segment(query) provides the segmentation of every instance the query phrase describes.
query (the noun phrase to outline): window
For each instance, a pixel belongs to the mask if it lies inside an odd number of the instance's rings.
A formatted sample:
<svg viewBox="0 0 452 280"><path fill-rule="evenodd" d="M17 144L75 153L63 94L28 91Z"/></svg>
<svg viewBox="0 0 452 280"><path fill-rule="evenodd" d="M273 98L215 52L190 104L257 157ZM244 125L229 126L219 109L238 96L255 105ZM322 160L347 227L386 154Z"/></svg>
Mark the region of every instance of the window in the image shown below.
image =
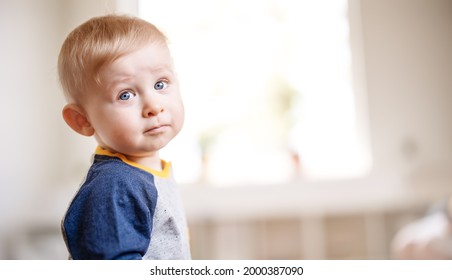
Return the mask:
<svg viewBox="0 0 452 280"><path fill-rule="evenodd" d="M180 135L163 151L178 166L176 174L180 182L194 182L203 180L217 186L228 186L248 184L278 184L294 180L330 179L361 176L369 170L371 162L366 132L363 87L357 87L357 59L354 54L359 54L359 36L351 37L350 24L360 24L349 19L359 17L346 0L299 1L281 0L254 1L234 0L209 1L205 0L180 1L176 0L156 1L141 0L139 9L141 17L154 23L167 34L181 82L181 90L186 108L186 124Z"/></svg>

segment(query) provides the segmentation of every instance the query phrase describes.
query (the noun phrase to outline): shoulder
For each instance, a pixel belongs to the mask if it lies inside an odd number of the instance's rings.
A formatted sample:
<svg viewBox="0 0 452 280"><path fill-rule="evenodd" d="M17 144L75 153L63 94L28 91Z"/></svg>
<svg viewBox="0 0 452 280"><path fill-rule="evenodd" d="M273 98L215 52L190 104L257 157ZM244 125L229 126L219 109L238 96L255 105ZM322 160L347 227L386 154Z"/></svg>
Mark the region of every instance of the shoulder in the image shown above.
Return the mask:
<svg viewBox="0 0 452 280"><path fill-rule="evenodd" d="M107 158L97 157L96 158L88 173L85 181L83 185L97 185L99 184L106 187L111 190L112 189L120 187L122 189L131 191L135 189L136 190L144 188L147 189L155 189L155 179L153 175L134 167L123 162L119 159L106 157Z"/></svg>

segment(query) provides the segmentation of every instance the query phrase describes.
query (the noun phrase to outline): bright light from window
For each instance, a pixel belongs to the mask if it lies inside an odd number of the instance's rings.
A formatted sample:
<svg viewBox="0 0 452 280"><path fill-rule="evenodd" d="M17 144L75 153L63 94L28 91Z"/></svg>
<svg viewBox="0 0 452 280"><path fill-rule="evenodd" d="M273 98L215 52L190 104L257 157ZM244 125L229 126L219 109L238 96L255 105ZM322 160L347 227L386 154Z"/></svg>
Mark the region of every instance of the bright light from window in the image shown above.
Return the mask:
<svg viewBox="0 0 452 280"><path fill-rule="evenodd" d="M186 124L181 134L164 152L176 163L178 181L187 182L206 180L216 185L267 184L283 183L295 179L320 179L359 176L366 172L371 164L367 144L360 141L353 88L347 0L299 1L268 0L264 1L228 0L215 1L199 0L184 1L180 0L151 1L141 0L140 5L140 16L161 28L169 37L174 58L181 82L181 89L186 108Z"/></svg>

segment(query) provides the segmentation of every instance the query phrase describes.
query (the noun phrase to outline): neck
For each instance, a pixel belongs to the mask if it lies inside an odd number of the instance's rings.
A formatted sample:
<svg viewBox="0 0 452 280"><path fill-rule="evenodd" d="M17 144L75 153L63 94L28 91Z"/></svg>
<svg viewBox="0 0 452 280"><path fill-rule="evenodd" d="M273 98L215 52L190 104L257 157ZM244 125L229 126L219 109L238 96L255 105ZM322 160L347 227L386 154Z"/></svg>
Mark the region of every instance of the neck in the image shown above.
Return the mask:
<svg viewBox="0 0 452 280"><path fill-rule="evenodd" d="M139 164L151 169L158 171L162 171L162 163L158 152L156 152L151 155L141 156L126 156L128 160L132 161Z"/></svg>

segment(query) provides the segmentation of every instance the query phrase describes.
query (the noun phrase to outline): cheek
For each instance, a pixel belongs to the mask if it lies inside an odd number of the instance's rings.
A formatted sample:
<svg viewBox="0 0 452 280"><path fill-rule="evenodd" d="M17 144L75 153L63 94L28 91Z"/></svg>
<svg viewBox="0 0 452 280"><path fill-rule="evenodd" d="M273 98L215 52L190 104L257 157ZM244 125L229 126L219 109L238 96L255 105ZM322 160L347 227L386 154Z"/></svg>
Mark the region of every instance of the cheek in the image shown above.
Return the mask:
<svg viewBox="0 0 452 280"><path fill-rule="evenodd" d="M93 127L97 132L106 136L114 137L119 136L125 132L133 126L133 120L128 117L120 112L116 112L113 110L98 110L93 119Z"/></svg>
<svg viewBox="0 0 452 280"><path fill-rule="evenodd" d="M184 122L185 116L185 112L183 104L181 100L179 100L178 105L174 108L174 112L175 122L177 123L179 131L182 127Z"/></svg>

